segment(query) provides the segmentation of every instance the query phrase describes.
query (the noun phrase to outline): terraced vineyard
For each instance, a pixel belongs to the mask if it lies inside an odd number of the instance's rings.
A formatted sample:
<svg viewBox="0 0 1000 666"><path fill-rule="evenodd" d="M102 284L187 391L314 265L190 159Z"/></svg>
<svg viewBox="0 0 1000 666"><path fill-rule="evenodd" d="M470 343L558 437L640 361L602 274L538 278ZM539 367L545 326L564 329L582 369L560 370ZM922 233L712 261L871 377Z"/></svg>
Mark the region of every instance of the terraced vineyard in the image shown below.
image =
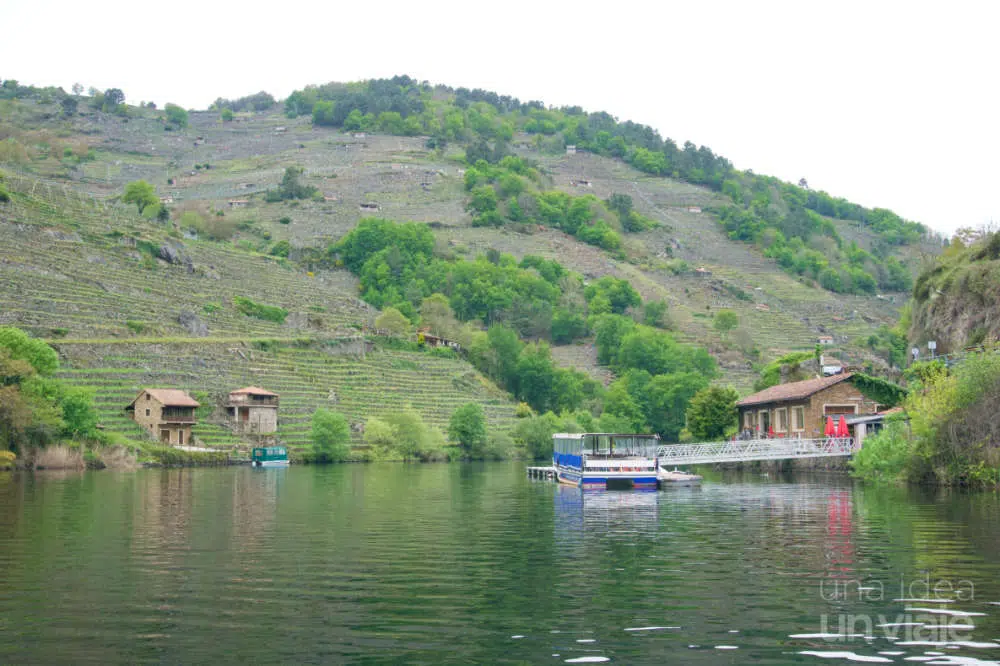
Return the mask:
<svg viewBox="0 0 1000 666"><path fill-rule="evenodd" d="M61 186L8 174L13 200L4 210L6 223L0 224L0 242L4 249L0 262L0 324L13 324L42 337L101 338L129 337L137 333L147 335L188 335L192 332L181 323L182 312L203 322L201 334L253 337L290 337L307 334L330 336L353 330L373 317L371 309L356 298L355 279L345 271L321 271L313 276L282 265L281 261L224 244L168 237L166 228L137 218L132 212L105 205ZM284 324L248 317L236 311L231 300L238 296L287 309L291 313ZM157 253L164 244L176 249L177 263L169 263L139 249L144 245Z"/></svg>
<svg viewBox="0 0 1000 666"><path fill-rule="evenodd" d="M427 353L377 350L361 358L336 341L299 346L261 343L190 340L183 342L57 343L64 363L59 376L71 384L92 389L105 429L138 434L139 428L125 415L124 408L143 387L183 388L211 406L212 415L197 425L193 433L202 444L213 447L231 447L241 443L224 424L223 402L229 391L251 384L265 387L280 395L278 438L296 450L309 445L310 416L320 406L343 413L354 424L362 424L369 418L410 406L421 413L425 420L445 430L454 408L471 401L483 403L491 428L507 429L515 417L512 401L464 361L435 357ZM355 444L361 444L360 433L355 432Z"/></svg>

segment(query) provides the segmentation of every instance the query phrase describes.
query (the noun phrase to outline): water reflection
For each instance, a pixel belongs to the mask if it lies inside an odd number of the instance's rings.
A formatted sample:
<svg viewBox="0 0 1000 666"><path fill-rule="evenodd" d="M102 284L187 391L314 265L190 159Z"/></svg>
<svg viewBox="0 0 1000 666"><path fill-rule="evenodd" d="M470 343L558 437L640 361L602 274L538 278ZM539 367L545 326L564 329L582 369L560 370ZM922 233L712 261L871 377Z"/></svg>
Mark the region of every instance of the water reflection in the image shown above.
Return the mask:
<svg viewBox="0 0 1000 666"><path fill-rule="evenodd" d="M984 656L982 644L1000 636L1000 575L1000 513L995 495L921 494L899 489L857 488L839 477L772 478L709 475L701 488L674 488L659 492L595 492L529 481L518 465L354 465L263 470L239 469L149 470L56 477L17 474L0 479L0 663L319 661L338 663L534 663L605 657L616 663L830 663L832 651L867 656L895 648L904 660L937 649L963 657ZM985 614L952 617L971 626L963 643L904 632L912 615L923 630L934 615L919 608ZM898 601L901 579L907 596L922 596L939 580L974 582L974 596L946 604ZM874 637L846 639L853 632Z"/></svg>

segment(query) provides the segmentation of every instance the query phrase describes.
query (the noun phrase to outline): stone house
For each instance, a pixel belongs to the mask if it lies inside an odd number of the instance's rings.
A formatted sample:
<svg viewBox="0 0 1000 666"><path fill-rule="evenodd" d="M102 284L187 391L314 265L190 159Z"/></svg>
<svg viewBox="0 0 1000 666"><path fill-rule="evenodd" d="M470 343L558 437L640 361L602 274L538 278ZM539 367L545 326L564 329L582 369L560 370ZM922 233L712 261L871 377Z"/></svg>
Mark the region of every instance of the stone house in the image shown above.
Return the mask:
<svg viewBox="0 0 1000 666"><path fill-rule="evenodd" d="M273 434L277 431L277 415L279 403L278 395L259 387L250 386L230 392L226 404L228 420L239 432L264 435Z"/></svg>
<svg viewBox="0 0 1000 666"><path fill-rule="evenodd" d="M746 397L736 403L739 411L739 425L741 430L765 435L773 429L774 435L782 437L813 438L823 438L827 416L841 415L875 414L878 410L878 404L864 396L849 379L853 376L850 372L827 377L817 378L774 386Z"/></svg>
<svg viewBox="0 0 1000 666"><path fill-rule="evenodd" d="M566 145L566 154L569 155L573 155L577 153L577 149L576 145L572 144L568 145Z"/></svg>
<svg viewBox="0 0 1000 666"><path fill-rule="evenodd" d="M125 409L132 419L141 425L154 438L164 444L177 446L190 445L193 425L197 422L194 410L201 405L184 391L173 389L143 389L138 395Z"/></svg>

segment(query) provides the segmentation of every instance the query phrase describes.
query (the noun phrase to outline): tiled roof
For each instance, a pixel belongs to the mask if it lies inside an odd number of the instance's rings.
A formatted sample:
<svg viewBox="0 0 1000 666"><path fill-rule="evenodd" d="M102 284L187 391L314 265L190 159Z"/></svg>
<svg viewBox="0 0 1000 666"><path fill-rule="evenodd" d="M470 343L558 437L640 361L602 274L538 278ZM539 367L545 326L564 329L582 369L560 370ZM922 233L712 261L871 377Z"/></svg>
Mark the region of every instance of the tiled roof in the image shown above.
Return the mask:
<svg viewBox="0 0 1000 666"><path fill-rule="evenodd" d="M845 380L851 377L851 372L827 377L813 379L777 385L746 397L737 402L737 406L745 406L802 399Z"/></svg>
<svg viewBox="0 0 1000 666"><path fill-rule="evenodd" d="M240 394L257 395L264 396L277 397L277 394L266 390L262 388L253 386L249 386L244 388L232 391L229 395Z"/></svg>
<svg viewBox="0 0 1000 666"><path fill-rule="evenodd" d="M172 389L144 389L130 405L134 404L143 393L148 393L155 399L165 406L182 407L198 407L201 405L182 390Z"/></svg>

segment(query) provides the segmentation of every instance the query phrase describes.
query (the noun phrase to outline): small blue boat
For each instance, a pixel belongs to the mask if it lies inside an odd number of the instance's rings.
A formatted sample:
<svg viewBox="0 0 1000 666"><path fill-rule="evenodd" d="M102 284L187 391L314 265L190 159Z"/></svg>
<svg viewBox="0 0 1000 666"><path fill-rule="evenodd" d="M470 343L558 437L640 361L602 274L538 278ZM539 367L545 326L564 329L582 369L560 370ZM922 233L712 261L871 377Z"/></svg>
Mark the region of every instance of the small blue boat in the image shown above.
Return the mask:
<svg viewBox="0 0 1000 666"><path fill-rule="evenodd" d="M275 446L271 447L256 447L252 449L251 461L253 466L258 467L284 467L289 465L287 449L281 446Z"/></svg>

